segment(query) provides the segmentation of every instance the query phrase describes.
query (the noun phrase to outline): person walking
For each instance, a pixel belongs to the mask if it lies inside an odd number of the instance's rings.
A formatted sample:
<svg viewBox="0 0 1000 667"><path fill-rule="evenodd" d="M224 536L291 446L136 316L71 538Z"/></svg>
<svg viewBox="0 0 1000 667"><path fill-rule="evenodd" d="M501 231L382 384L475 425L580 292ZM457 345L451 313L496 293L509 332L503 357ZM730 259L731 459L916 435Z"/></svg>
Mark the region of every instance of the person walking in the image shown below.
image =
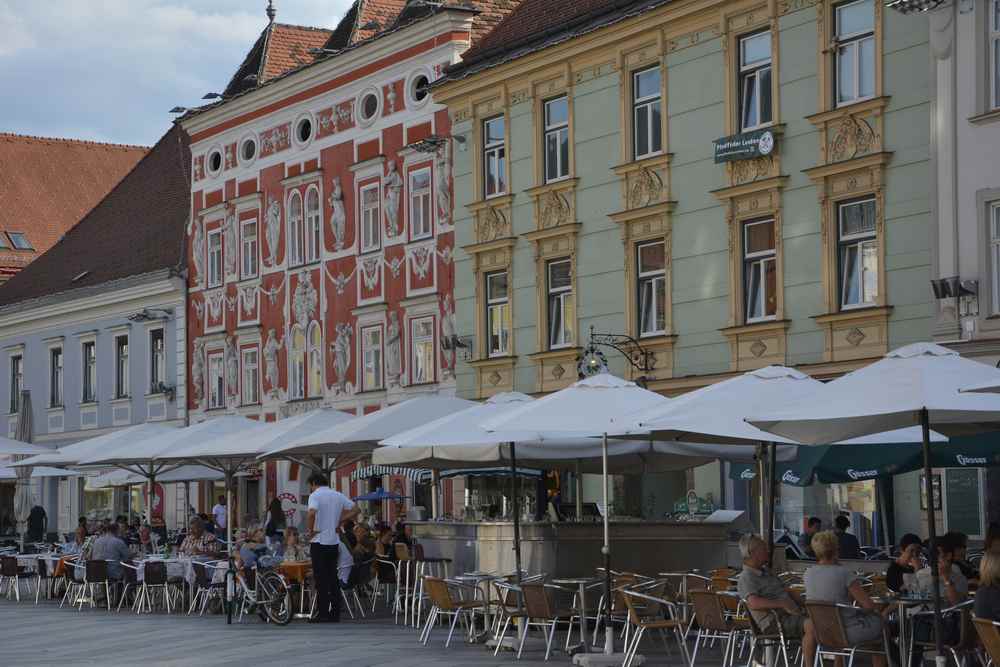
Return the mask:
<svg viewBox="0 0 1000 667"><path fill-rule="evenodd" d="M340 622L340 602L338 568L340 541L338 530L343 523L358 516L359 510L352 501L342 494L330 488L326 475L316 472L309 477L310 492L306 522L306 535L310 542L310 552L316 590L317 616L309 621L313 623Z"/></svg>

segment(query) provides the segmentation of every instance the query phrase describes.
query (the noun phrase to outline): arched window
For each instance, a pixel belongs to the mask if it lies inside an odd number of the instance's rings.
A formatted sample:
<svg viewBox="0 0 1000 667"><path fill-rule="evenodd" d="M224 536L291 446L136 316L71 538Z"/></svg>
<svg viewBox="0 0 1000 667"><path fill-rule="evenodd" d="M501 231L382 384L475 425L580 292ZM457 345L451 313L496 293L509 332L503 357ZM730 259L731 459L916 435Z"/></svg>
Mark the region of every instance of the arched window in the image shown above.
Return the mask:
<svg viewBox="0 0 1000 667"><path fill-rule="evenodd" d="M318 322L314 321L309 325L308 340L308 396L313 397L322 396L323 390L324 363L323 356L322 333L321 328Z"/></svg>
<svg viewBox="0 0 1000 667"><path fill-rule="evenodd" d="M318 188L314 186L308 190L306 197L305 244L306 251L305 253L307 262L319 261L322 245L321 236L321 212Z"/></svg>
<svg viewBox="0 0 1000 667"><path fill-rule="evenodd" d="M297 192L293 192L290 196L288 203L288 213L287 217L289 226L288 241L288 253L290 265L299 265L304 263L304 235L302 202L301 195Z"/></svg>
<svg viewBox="0 0 1000 667"><path fill-rule="evenodd" d="M300 399L305 397L306 371L305 367L306 345L306 337L302 327L294 325L291 332L291 346L289 352L290 367L289 380L289 399Z"/></svg>

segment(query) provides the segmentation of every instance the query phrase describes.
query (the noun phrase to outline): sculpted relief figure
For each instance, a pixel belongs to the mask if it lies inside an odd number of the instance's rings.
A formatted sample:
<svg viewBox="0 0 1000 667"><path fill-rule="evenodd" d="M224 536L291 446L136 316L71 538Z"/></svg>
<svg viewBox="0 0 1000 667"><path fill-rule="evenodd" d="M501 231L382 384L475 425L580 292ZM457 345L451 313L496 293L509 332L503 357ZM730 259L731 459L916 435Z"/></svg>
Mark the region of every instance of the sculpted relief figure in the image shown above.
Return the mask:
<svg viewBox="0 0 1000 667"><path fill-rule="evenodd" d="M445 225L451 224L451 185L449 181L450 170L448 156L448 143L446 142L438 148L435 164L435 171L437 183L436 191L437 193L437 206L438 220Z"/></svg>
<svg viewBox="0 0 1000 667"><path fill-rule="evenodd" d="M225 271L227 275L236 274L238 249L236 214L230 214L226 219L224 224L225 254Z"/></svg>
<svg viewBox="0 0 1000 667"><path fill-rule="evenodd" d="M194 279L196 284L200 284L204 275L205 249L205 239L202 221L199 219L194 221L194 235L192 243L192 252L195 271Z"/></svg>
<svg viewBox="0 0 1000 667"><path fill-rule="evenodd" d="M278 248L280 236L281 217L280 206L276 200L271 198L269 202L266 214L266 228L265 232L268 245L268 265L275 266L278 262Z"/></svg>
<svg viewBox="0 0 1000 667"><path fill-rule="evenodd" d="M444 354L443 373L445 377L454 377L458 342L456 320L453 303L450 295L446 294L442 301L442 307L443 315L441 325L441 344Z"/></svg>
<svg viewBox="0 0 1000 667"><path fill-rule="evenodd" d="M401 332L397 313L394 311L389 313L389 322L386 333L386 372L389 386L399 386L402 372L401 353Z"/></svg>
<svg viewBox="0 0 1000 667"><path fill-rule="evenodd" d="M332 191L329 199L329 203L331 208L331 216L330 221L332 234L335 242L335 250L340 251L346 246L346 212L343 200L343 194L340 176L332 178Z"/></svg>
<svg viewBox="0 0 1000 667"><path fill-rule="evenodd" d="M278 372L278 352L284 345L283 341L279 341L274 328L269 328L263 351L265 362L265 378L273 391L277 390L279 377Z"/></svg>
<svg viewBox="0 0 1000 667"><path fill-rule="evenodd" d="M388 173L385 178L385 205L386 229L387 236L391 238L397 237L400 233L399 222L399 215L401 194L403 186L403 182L396 165L395 161L390 161L388 165Z"/></svg>
<svg viewBox="0 0 1000 667"><path fill-rule="evenodd" d="M337 389L338 393L346 393L348 380L347 374L350 362L350 355L352 328L349 324L344 323L340 323L336 325L335 331L336 335L332 346L334 354L334 367L337 377Z"/></svg>
<svg viewBox="0 0 1000 667"><path fill-rule="evenodd" d="M224 355L226 374L227 390L230 395L238 394L239 382L239 364L237 354L237 346L235 337L229 335L226 340L226 345Z"/></svg>
<svg viewBox="0 0 1000 667"><path fill-rule="evenodd" d="M195 341L192 356L191 375L195 399L200 409L204 398L204 388L205 366L204 343L201 341Z"/></svg>

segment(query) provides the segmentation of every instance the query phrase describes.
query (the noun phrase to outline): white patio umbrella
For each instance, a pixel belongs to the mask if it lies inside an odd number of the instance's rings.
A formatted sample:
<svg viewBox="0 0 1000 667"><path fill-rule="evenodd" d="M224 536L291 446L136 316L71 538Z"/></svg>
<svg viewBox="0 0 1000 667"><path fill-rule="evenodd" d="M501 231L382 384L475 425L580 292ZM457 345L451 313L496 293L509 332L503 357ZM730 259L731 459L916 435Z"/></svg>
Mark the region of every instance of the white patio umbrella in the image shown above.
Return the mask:
<svg viewBox="0 0 1000 667"><path fill-rule="evenodd" d="M324 462L317 464L313 456L292 453L268 454L269 451L280 447L281 445L297 441L356 419L356 416L331 408L321 408L304 414L280 420L267 425L275 428L273 437L268 442L266 433L261 435L261 444L258 452L259 458L274 459L286 459L307 467L319 470L325 474L329 474L327 457L321 457Z"/></svg>
<svg viewBox="0 0 1000 667"><path fill-rule="evenodd" d="M55 451L53 448L6 438L0 437L0 456L12 456L27 457L44 456ZM18 460L17 465L34 465L29 463L27 458Z"/></svg>
<svg viewBox="0 0 1000 667"><path fill-rule="evenodd" d="M99 455L104 451L110 451L123 443L158 435L175 429L176 427L154 422L148 422L113 431L94 437L64 446L56 450L46 448L44 452L18 462L15 466L25 465L70 466L78 464L81 460Z"/></svg>
<svg viewBox="0 0 1000 667"><path fill-rule="evenodd" d="M30 482L33 468L27 467L15 468L16 476L14 503L14 514L21 543L21 551L24 552L28 520L34 501L32 496ZM32 404L30 390L21 390L19 403L15 439L22 443L21 448L29 446L33 438L33 423ZM15 453L15 460L22 458L24 454Z"/></svg>
<svg viewBox="0 0 1000 667"><path fill-rule="evenodd" d="M832 381L817 392L769 413L762 410L747 420L763 430L807 444L835 443L854 437L919 424L922 430L928 533L933 545L936 538L930 456L931 427L947 436L1000 429L1000 396L977 393L960 393L960 389L989 383L1000 384L1000 370L979 362L963 358L956 352L932 343L917 343L894 350L878 361ZM938 665L944 664L940 612L941 606L935 548L931 548L931 561Z"/></svg>
<svg viewBox="0 0 1000 667"><path fill-rule="evenodd" d="M41 466L36 466L31 469L31 479L39 479L57 477L68 477L81 476L82 473L63 469ZM0 480L16 480L18 467L10 466L4 466L0 468Z"/></svg>

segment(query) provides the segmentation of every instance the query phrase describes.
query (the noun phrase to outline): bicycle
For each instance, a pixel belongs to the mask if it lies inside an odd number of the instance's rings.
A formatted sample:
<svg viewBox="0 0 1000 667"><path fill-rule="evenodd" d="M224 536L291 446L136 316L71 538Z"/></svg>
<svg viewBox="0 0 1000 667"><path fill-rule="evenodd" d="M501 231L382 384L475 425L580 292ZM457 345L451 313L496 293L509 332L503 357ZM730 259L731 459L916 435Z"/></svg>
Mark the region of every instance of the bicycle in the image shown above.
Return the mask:
<svg viewBox="0 0 1000 667"><path fill-rule="evenodd" d="M249 611L256 611L263 621L286 626L292 618L292 610L288 584L282 575L269 566L261 567L254 565L251 571L253 576L253 586L248 582L242 570L237 570L236 579L239 585L242 598L238 621L242 623L243 615Z"/></svg>

